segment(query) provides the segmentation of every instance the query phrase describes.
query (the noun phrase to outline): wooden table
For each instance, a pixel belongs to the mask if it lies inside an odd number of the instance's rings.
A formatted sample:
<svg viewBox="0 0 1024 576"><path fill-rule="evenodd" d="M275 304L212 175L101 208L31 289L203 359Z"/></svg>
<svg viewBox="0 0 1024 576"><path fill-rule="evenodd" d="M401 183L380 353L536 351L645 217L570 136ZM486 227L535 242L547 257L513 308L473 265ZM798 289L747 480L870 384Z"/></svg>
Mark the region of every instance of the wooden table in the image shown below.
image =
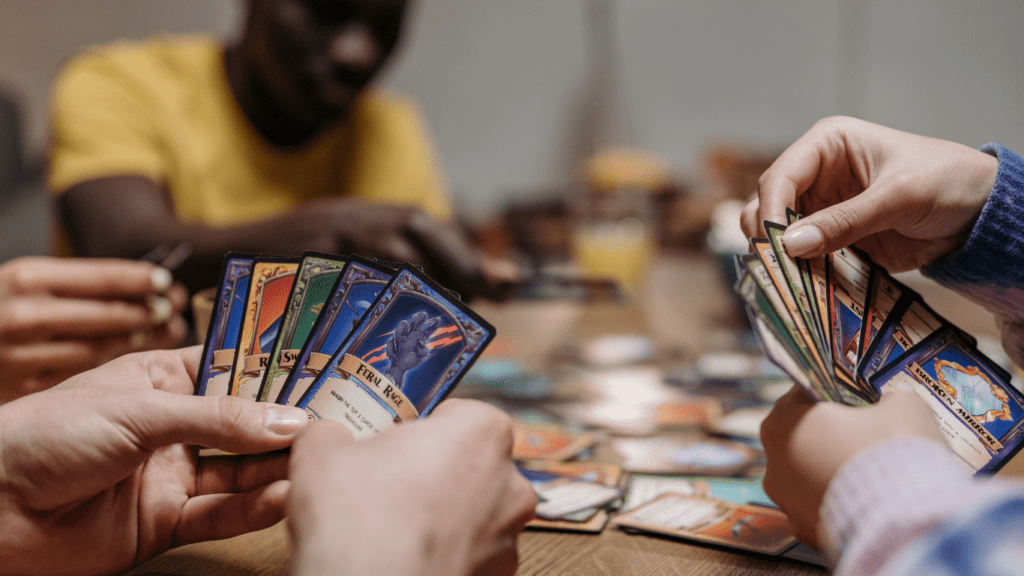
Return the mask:
<svg viewBox="0 0 1024 576"><path fill-rule="evenodd" d="M708 258L692 255L660 259L655 265L638 305L607 304L583 305L563 302L494 304L474 305L475 309L495 325L505 340L515 342L516 354L528 363L540 363L555 346L610 332L643 333L653 338L660 348L682 358L693 358L712 349L728 347L738 316L715 263ZM631 535L609 526L599 535L528 531L520 537L520 575L564 575L568 576L617 575L791 575L826 574L825 569L789 561L768 559L656 537ZM133 575L287 575L290 561L287 531L281 524L267 530L222 541L198 544L171 550L128 572ZM953 296L925 293L926 299L947 317L975 333L996 334L994 324L986 324L984 311ZM1024 470L1024 460L1016 459L1010 470ZM927 291L932 289L922 283L914 287Z"/></svg>

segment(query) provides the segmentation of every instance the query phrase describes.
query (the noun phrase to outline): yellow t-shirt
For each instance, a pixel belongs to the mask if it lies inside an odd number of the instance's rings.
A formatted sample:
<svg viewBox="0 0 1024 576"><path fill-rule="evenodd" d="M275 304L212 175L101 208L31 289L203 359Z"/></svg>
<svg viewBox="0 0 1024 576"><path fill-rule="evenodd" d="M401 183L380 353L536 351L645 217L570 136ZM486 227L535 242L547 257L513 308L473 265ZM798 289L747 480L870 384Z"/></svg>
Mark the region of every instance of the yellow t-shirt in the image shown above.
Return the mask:
<svg viewBox="0 0 1024 576"><path fill-rule="evenodd" d="M266 142L249 123L230 90L223 67L223 46L211 38L159 38L138 44L121 44L85 52L67 65L58 81L53 99L49 186L57 195L84 181L118 175L140 175L166 185L179 218L184 222L224 227L267 217L307 200L332 195L347 195L373 201L419 205L438 218L450 217L450 209L424 123L415 105L400 97L374 92L361 98L349 122L317 137L314 141L294 149L283 149Z"/></svg>

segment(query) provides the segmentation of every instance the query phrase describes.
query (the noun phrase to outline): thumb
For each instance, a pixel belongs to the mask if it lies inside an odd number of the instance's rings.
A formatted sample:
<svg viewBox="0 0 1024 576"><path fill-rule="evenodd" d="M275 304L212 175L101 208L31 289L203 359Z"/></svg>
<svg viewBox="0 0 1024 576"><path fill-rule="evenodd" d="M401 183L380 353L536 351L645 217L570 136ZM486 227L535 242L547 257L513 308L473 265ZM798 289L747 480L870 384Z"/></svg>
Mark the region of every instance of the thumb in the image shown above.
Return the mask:
<svg viewBox="0 0 1024 576"><path fill-rule="evenodd" d="M182 443L218 449L237 454L260 453L288 447L297 433L308 421L305 411L297 408L227 396L213 397L189 396L156 391L146 395L134 409L123 414L121 423L141 447L150 450L173 444Z"/></svg>
<svg viewBox="0 0 1024 576"><path fill-rule="evenodd" d="M892 203L892 196L874 188L870 187L863 192L845 201L826 208L805 217L791 225L782 237L787 251L791 256L808 258L822 255L851 245L864 237L895 227L901 214Z"/></svg>

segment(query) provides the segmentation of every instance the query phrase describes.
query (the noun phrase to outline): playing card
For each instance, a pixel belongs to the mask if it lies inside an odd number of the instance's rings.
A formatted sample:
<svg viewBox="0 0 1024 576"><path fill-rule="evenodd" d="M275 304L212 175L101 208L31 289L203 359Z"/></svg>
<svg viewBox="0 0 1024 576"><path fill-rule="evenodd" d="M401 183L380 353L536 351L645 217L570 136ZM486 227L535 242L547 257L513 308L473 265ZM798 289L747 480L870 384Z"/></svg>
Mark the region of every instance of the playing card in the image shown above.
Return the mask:
<svg viewBox="0 0 1024 576"><path fill-rule="evenodd" d="M543 460L560 461L573 458L594 444L594 438L588 434L572 433L555 424L527 422L516 420L514 424L514 439L512 457L518 460Z"/></svg>
<svg viewBox="0 0 1024 576"><path fill-rule="evenodd" d="M811 361L802 344L795 341L793 337L795 327L791 327L791 319L787 322L776 308L769 301L754 275L759 268L764 268L758 259L753 265L748 266L737 282L736 289L747 305L747 311L751 318L751 323L768 357L814 398L818 400L829 399L829 393L812 367ZM787 319L790 318L787 311L783 310Z"/></svg>
<svg viewBox="0 0 1024 576"><path fill-rule="evenodd" d="M799 372L790 375L814 397L818 399L838 400L840 396L832 383L831 374L823 369L820 363L820 356L816 356L812 346L802 337L793 315L773 283L768 268L758 255L747 255L742 258L747 268L746 274L740 278L741 288L740 294L744 299L752 298L758 303L758 307L750 307L757 315L762 313L762 319L768 327L774 330L777 340L785 345L784 349L789 350L794 360L804 368L805 377L798 376ZM771 357L781 368L789 373L793 368L785 366L777 348L772 353ZM747 279L747 275L755 280L759 291L754 290ZM762 341L772 340L762 334Z"/></svg>
<svg viewBox="0 0 1024 576"><path fill-rule="evenodd" d="M776 509L697 496L670 493L617 517L612 521L618 526L711 544L776 556L796 544L796 539L789 530L785 514Z"/></svg>
<svg viewBox="0 0 1024 576"><path fill-rule="evenodd" d="M1023 446L1024 398L1010 383L1008 374L963 337L958 329L944 328L919 343L873 376L869 381L880 395L896 390L912 390L922 397L935 414L941 430L951 450L960 457L968 468L978 473L995 473Z"/></svg>
<svg viewBox="0 0 1024 576"><path fill-rule="evenodd" d="M323 306L335 288L341 272L347 261L333 255L308 252L303 255L292 286L278 332L270 351L269 361L257 394L257 401L276 401L284 383Z"/></svg>
<svg viewBox="0 0 1024 576"><path fill-rule="evenodd" d="M299 258L276 257L256 258L253 264L253 270L245 305L245 314L239 332L239 337L231 379L231 395L255 400L265 370L269 362L270 352L279 329L288 301L297 268L300 262Z"/></svg>
<svg viewBox="0 0 1024 576"><path fill-rule="evenodd" d="M863 360L868 348L885 322L894 310L903 310L918 295L900 282L890 276L886 270L880 266L872 264L871 276L865 304L865 310L858 347L858 366L854 369L859 374L859 363Z"/></svg>
<svg viewBox="0 0 1024 576"><path fill-rule="evenodd" d="M276 403L294 406L323 369L326 364L355 328L368 310L371 304L394 276L395 270L371 260L352 256L342 272L328 301L319 314L296 359L293 368L285 377L281 390L276 398Z"/></svg>
<svg viewBox="0 0 1024 576"><path fill-rule="evenodd" d="M561 478L575 481L592 483L617 490L623 476L621 467L612 464L584 461L564 462L542 461L524 461L517 466L522 474L535 485ZM564 515L554 520L536 518L527 523L526 528L591 533L597 533L601 531L609 519L609 515L605 508L614 507L615 501L608 504L597 505Z"/></svg>
<svg viewBox="0 0 1024 576"><path fill-rule="evenodd" d="M780 264L780 270L785 280L785 284L794 300L813 339L815 347L820 351L828 351L826 339L816 313L813 296L809 292L797 260L788 254L782 239L787 227L777 223L765 220L763 225L768 235L768 239Z"/></svg>
<svg viewBox="0 0 1024 576"><path fill-rule="evenodd" d="M858 358L858 348L860 330L863 323L864 312L871 269L870 261L848 248L843 248L828 255L828 265L830 297L828 301L830 338L832 346L831 352L833 360L834 374L840 382L852 390L860 392L855 382L855 370Z"/></svg>
<svg viewBox="0 0 1024 576"><path fill-rule="evenodd" d="M656 499L665 494L672 493L709 497L744 504L771 505L771 501L763 489L760 478L730 478L653 474L634 474L629 475L622 512L629 511Z"/></svg>
<svg viewBox="0 0 1024 576"><path fill-rule="evenodd" d="M212 312L196 383L195 395L206 396L229 395L231 372L238 340L238 331L243 317L245 300L248 290L253 261L256 256L251 254L229 253L225 257L222 267L217 297Z"/></svg>
<svg viewBox="0 0 1024 576"><path fill-rule="evenodd" d="M807 353L813 367L817 370L819 378L824 382L832 382L832 369L824 363L822 354L804 319L804 314L800 311L799 303L795 300L782 272L782 264L770 241L766 239L755 238L750 240L752 247L762 263L770 284L762 284L764 275L756 270L755 275L769 300L778 308L777 302L781 302L783 308L788 311L795 327L794 340L802 342L802 347ZM753 263L748 261L748 268L753 269Z"/></svg>
<svg viewBox="0 0 1024 576"><path fill-rule="evenodd" d="M871 376L926 338L944 327L953 327L950 323L939 315L918 297L914 297L900 308L895 308L867 347L864 359L858 364L858 377L861 382L868 382ZM973 345L977 342L969 335L961 332L961 336Z"/></svg>
<svg viewBox="0 0 1024 576"><path fill-rule="evenodd" d="M361 323L331 359L299 403L314 418L326 418L346 423L357 437L366 437L398 423L428 414L446 395L473 363L494 336L495 329L462 303L410 266L404 266L373 304Z"/></svg>
<svg viewBox="0 0 1024 576"><path fill-rule="evenodd" d="M758 453L745 445L732 442L679 437L654 437L650 438L617 438L612 440L611 447L623 460L623 467L632 472L668 472L686 474L732 476L740 474L756 460Z"/></svg>

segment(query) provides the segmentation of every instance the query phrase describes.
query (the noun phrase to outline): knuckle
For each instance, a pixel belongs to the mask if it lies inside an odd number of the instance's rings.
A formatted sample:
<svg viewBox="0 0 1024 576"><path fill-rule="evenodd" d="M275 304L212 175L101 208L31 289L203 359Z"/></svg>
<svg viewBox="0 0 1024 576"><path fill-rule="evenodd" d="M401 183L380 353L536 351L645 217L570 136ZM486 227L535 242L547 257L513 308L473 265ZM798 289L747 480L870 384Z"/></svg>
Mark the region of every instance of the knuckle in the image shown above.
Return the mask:
<svg viewBox="0 0 1024 576"><path fill-rule="evenodd" d="M232 396L217 397L216 406L217 415L221 423L222 429L229 430L236 430L245 427L248 422L249 414L245 401Z"/></svg>

